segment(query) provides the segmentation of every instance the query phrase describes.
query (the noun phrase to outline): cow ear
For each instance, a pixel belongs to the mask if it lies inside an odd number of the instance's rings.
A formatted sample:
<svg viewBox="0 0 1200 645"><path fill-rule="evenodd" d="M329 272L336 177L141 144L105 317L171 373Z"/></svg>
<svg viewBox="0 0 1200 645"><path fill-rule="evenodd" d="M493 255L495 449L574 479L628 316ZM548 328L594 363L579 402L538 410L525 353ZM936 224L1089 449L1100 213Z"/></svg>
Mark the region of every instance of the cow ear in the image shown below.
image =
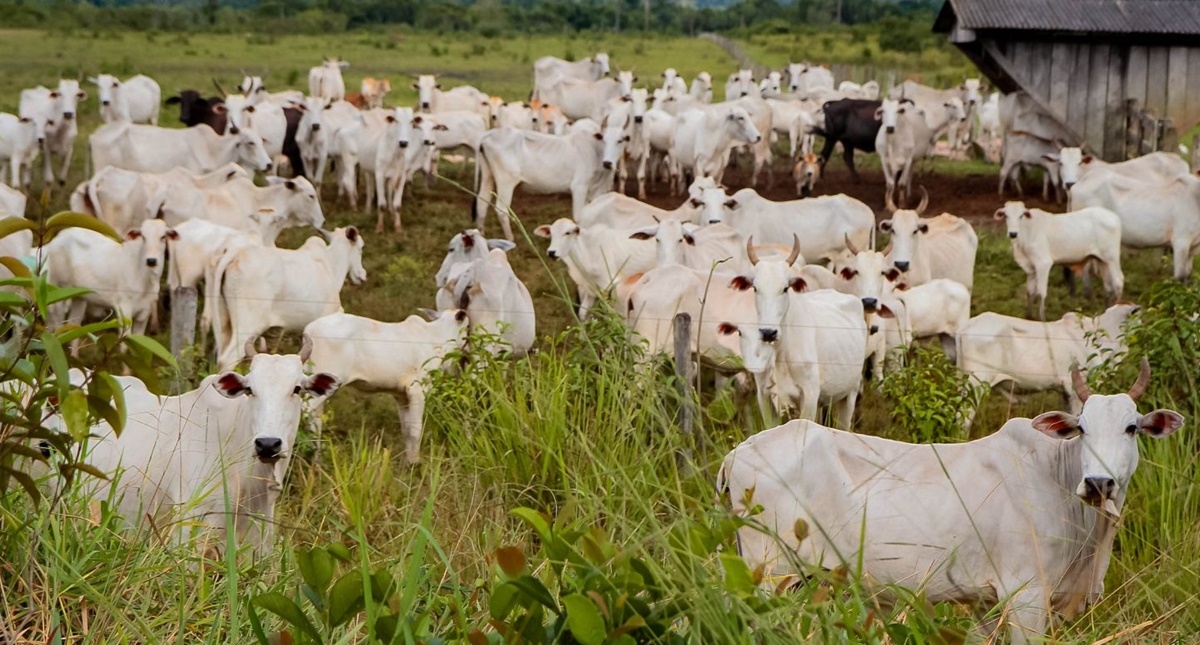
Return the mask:
<svg viewBox="0 0 1200 645"><path fill-rule="evenodd" d="M244 395L248 395L252 393L247 379L243 376L234 372L226 372L217 378L213 383L213 387L224 396L231 399Z"/></svg>
<svg viewBox="0 0 1200 645"><path fill-rule="evenodd" d="M448 131L449 129L447 125L443 124L439 124L433 127L434 131Z"/></svg>
<svg viewBox="0 0 1200 645"><path fill-rule="evenodd" d="M211 107L212 112L223 115L227 113L227 109L224 103L218 103Z"/></svg>
<svg viewBox="0 0 1200 645"><path fill-rule="evenodd" d="M808 290L808 285L806 280L801 277L794 277L789 282L789 287L793 292L802 293Z"/></svg>
<svg viewBox="0 0 1200 645"><path fill-rule="evenodd" d="M360 238L359 230L354 226L350 226L345 229L345 234L347 239L352 242L356 242Z"/></svg>
<svg viewBox="0 0 1200 645"><path fill-rule="evenodd" d="M603 140L603 135L600 133L596 133L592 136L597 140Z"/></svg>
<svg viewBox="0 0 1200 645"><path fill-rule="evenodd" d="M337 377L329 373L321 372L309 377L303 381L303 389L308 392L320 397L326 397L332 394L340 387L341 383Z"/></svg>
<svg viewBox="0 0 1200 645"><path fill-rule="evenodd" d="M646 240L650 239L654 237L657 229L643 229L635 232L630 235L630 239L641 240Z"/></svg>
<svg viewBox="0 0 1200 645"><path fill-rule="evenodd" d="M487 242L487 249L499 249L505 251L511 250L516 246L515 242L504 239L489 239Z"/></svg>
<svg viewBox="0 0 1200 645"><path fill-rule="evenodd" d="M697 208L701 207L704 203L700 200L695 198L690 198L689 202L692 207Z"/></svg>
<svg viewBox="0 0 1200 645"><path fill-rule="evenodd" d="M893 288L893 290L898 292L907 291L910 287L905 283L897 283ZM897 275L900 272L896 271ZM891 279L895 278L888 278Z"/></svg>
<svg viewBox="0 0 1200 645"><path fill-rule="evenodd" d="M845 267L840 270L839 274L843 279L847 280L851 280L858 272L848 267Z"/></svg>
<svg viewBox="0 0 1200 645"><path fill-rule="evenodd" d="M415 125L419 125L423 122L423 118L419 115L415 116L412 120L412 124Z"/></svg>
<svg viewBox="0 0 1200 645"><path fill-rule="evenodd" d="M887 319L892 319L896 318L895 312L889 307L885 304L880 303L877 307L876 312L875 312L879 317Z"/></svg>
<svg viewBox="0 0 1200 645"><path fill-rule="evenodd" d="M1041 414L1034 418L1031 423L1035 429L1052 438L1069 439L1082 434L1082 430L1079 426L1079 420L1077 416L1062 412L1055 411Z"/></svg>
<svg viewBox="0 0 1200 645"><path fill-rule="evenodd" d="M1032 217L1031 213L1029 210L1025 210L1024 212L1023 210L1022 216L1027 219L1031 219Z"/></svg>
<svg viewBox="0 0 1200 645"><path fill-rule="evenodd" d="M752 279L744 276L735 276L730 283L730 288L740 291L746 291L752 288L753 284Z"/></svg>
<svg viewBox="0 0 1200 645"><path fill-rule="evenodd" d="M179 239L179 233L174 229L169 229L166 231L166 235L170 240L174 241Z"/></svg>
<svg viewBox="0 0 1200 645"><path fill-rule="evenodd" d="M419 89L419 84L417 83L413 83L411 86L412 89Z"/></svg>
<svg viewBox="0 0 1200 645"><path fill-rule="evenodd" d="M880 222L879 225L879 231L886 233L892 233L893 229L892 220L888 219Z"/></svg>
<svg viewBox="0 0 1200 645"><path fill-rule="evenodd" d="M1089 164L1092 162L1093 158L1092 156L1088 155L1086 156L1085 156L1081 159L1081 163L1085 164Z"/></svg>
<svg viewBox="0 0 1200 645"><path fill-rule="evenodd" d="M252 113L256 111L254 106L248 106L243 109L247 112Z"/></svg>
<svg viewBox="0 0 1200 645"><path fill-rule="evenodd" d="M81 90L77 93L77 99L81 100L85 100L88 96L86 92Z"/></svg>
<svg viewBox="0 0 1200 645"><path fill-rule="evenodd" d="M724 335L731 335L739 333L739 330L737 326L731 323L725 322L721 322L718 326L717 330L719 334Z"/></svg>
<svg viewBox="0 0 1200 645"><path fill-rule="evenodd" d="M456 312L454 317L455 321L461 323L467 320L468 316L468 311L461 309ZM472 288L477 288L474 284Z"/></svg>
<svg viewBox="0 0 1200 645"><path fill-rule="evenodd" d="M1183 426L1184 418L1176 412L1164 409L1159 409L1142 416L1138 424L1139 428L1143 433L1155 438L1162 438L1174 433Z"/></svg>
<svg viewBox="0 0 1200 645"><path fill-rule="evenodd" d="M394 115L386 115L385 120L389 123L395 123L397 120Z"/></svg>
<svg viewBox="0 0 1200 645"><path fill-rule="evenodd" d="M893 267L884 272L883 274L886 279L891 282L895 282L901 276L901 272ZM903 288L906 289L908 285L901 284L897 284L895 288L899 290Z"/></svg>
<svg viewBox="0 0 1200 645"><path fill-rule="evenodd" d="M165 105L171 105L180 104L182 101L181 97L177 96L172 96L165 100Z"/></svg>
<svg viewBox="0 0 1200 645"><path fill-rule="evenodd" d="M919 224L917 228L920 233L927 233L928 231L928 224L922 223L923 224Z"/></svg>
<svg viewBox="0 0 1200 645"><path fill-rule="evenodd" d="M684 232L683 237L686 243L693 246L695 245L695 239L692 234L688 232Z"/></svg>
<svg viewBox="0 0 1200 645"><path fill-rule="evenodd" d="M1001 221L1006 219L1006 214L1004 208L998 208L993 215L993 220Z"/></svg>
<svg viewBox="0 0 1200 645"><path fill-rule="evenodd" d="M138 239L142 237L141 231L137 229L132 229L127 231L125 235L126 239L130 240L134 240Z"/></svg>
<svg viewBox="0 0 1200 645"><path fill-rule="evenodd" d="M724 204L725 207L731 210L736 210L739 205L734 199L728 199Z"/></svg>
<svg viewBox="0 0 1200 645"><path fill-rule="evenodd" d="M551 227L548 225L541 225L534 229L534 235L544 238L552 238Z"/></svg>
<svg viewBox="0 0 1200 645"><path fill-rule="evenodd" d="M1058 162L1060 157L1058 153L1047 153L1042 155L1043 159L1053 162Z"/></svg>
<svg viewBox="0 0 1200 645"><path fill-rule="evenodd" d="M296 182L292 180L288 180L283 183L285 187L290 190L296 190L297 186Z"/></svg>

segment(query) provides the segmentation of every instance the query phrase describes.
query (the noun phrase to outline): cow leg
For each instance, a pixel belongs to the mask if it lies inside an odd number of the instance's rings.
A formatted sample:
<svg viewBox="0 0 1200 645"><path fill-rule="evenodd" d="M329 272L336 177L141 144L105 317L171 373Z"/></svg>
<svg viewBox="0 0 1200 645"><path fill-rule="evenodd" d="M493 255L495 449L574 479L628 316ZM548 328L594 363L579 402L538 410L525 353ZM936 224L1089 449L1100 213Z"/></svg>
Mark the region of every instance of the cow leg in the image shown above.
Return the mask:
<svg viewBox="0 0 1200 645"><path fill-rule="evenodd" d="M1036 291L1039 321L1045 321L1045 303L1048 292L1049 275L1053 265L1038 265L1035 270L1037 278Z"/></svg>
<svg viewBox="0 0 1200 645"><path fill-rule="evenodd" d="M399 234L402 228L401 219L401 208L403 196L407 181L407 173L401 172L396 180L390 204L390 208L393 218L394 231ZM426 177L430 176L427 172Z"/></svg>
<svg viewBox="0 0 1200 645"><path fill-rule="evenodd" d="M507 240L511 241L515 240L512 230L512 225L510 219L512 213L511 204L516 185L510 182L499 188L495 205L495 211L504 235ZM587 194L585 188L583 194ZM575 200L574 191L572 191Z"/></svg>
<svg viewBox="0 0 1200 645"><path fill-rule="evenodd" d="M434 178L439 175L440 150L435 150L431 153L429 165L425 173L425 185L427 189L433 188Z"/></svg>
<svg viewBox="0 0 1200 645"><path fill-rule="evenodd" d="M1189 278L1192 271L1192 245L1190 241L1182 238L1176 238L1171 241L1172 248L1174 276L1176 280L1186 282Z"/></svg>
<svg viewBox="0 0 1200 645"><path fill-rule="evenodd" d="M1110 305L1121 300L1123 294L1124 280L1124 276L1120 266L1119 249L1117 250L1117 256L1103 263L1105 288L1108 299L1105 305Z"/></svg>
<svg viewBox="0 0 1200 645"><path fill-rule="evenodd" d="M1013 645L1025 645L1031 638L1039 638L1045 634L1049 617L1047 608L1048 596L1045 590L1035 587L1026 587L1012 594L1009 602L1008 621L1009 642Z"/></svg>
<svg viewBox="0 0 1200 645"><path fill-rule="evenodd" d="M862 183L854 165L854 148L847 143L843 143L843 159L847 166L851 176L852 181L855 183Z"/></svg>
<svg viewBox="0 0 1200 645"><path fill-rule="evenodd" d="M425 399L425 394L421 386L411 386L406 388L404 397L397 397L397 401L402 432L405 444L406 461L409 465L420 463L420 441L422 433L422 424Z"/></svg>
<svg viewBox="0 0 1200 645"><path fill-rule="evenodd" d="M638 199L644 201L647 199L646 194L646 173L647 155L642 155L639 160L636 176L638 185Z"/></svg>
<svg viewBox="0 0 1200 645"><path fill-rule="evenodd" d="M857 400L857 392L852 392L844 397L843 399L834 404L836 424L838 428L849 431L852 427L853 418Z"/></svg>

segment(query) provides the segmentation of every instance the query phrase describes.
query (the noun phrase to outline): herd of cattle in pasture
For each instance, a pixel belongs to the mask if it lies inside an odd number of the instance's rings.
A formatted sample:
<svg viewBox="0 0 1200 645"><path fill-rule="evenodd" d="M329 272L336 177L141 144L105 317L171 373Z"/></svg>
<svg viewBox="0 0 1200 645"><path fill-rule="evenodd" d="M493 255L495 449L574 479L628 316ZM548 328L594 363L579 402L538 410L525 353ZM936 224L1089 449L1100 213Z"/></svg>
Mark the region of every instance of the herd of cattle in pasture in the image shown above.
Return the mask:
<svg viewBox="0 0 1200 645"><path fill-rule="evenodd" d="M212 330L218 370L251 359L246 374L223 370L181 396L156 396L137 379L122 376L129 421L123 435L98 426L89 461L104 472L123 466L121 511L131 522L184 505L219 532L228 520L214 478L226 478L239 539L265 550L303 407L314 413L343 384L396 396L408 462L417 462L428 374L475 332L486 332L495 355L524 356L535 343L535 313L530 293L509 263L513 191L572 194L571 215L535 228L578 287L581 316L607 299L652 355L672 351L675 315L690 313L693 357L725 379L752 383L762 415L800 418L754 436L728 454L718 480L739 513L757 504L774 536L743 528L738 548L774 575L804 575L799 563L829 569L858 557L871 579L924 589L930 600L1009 601L1012 642L1045 632L1052 613L1071 615L1100 597L1115 527L1138 456L1136 434L1164 437L1180 427L1183 417L1167 409L1140 415L1135 404L1150 377L1148 365L1127 395L1091 395L1081 372L1097 361L1096 344L1120 352L1122 325L1138 308L1122 298L1121 247L1173 249L1176 278L1187 280L1200 239L1200 181L1180 157L1158 152L1122 163L1105 163L1038 132L1019 95L984 97L978 79L941 90L906 81L880 100L878 83L838 85L824 67L797 63L758 81L745 69L727 79L724 102L713 102L712 77L702 72L690 84L669 68L658 88L640 88L632 71L610 76L609 58L598 54L579 62L539 58L530 100L507 102L467 86L444 89L433 75L416 78L417 105L384 108L389 82L366 78L361 93L347 94L337 58L311 69L308 91L268 92L259 77L246 76L233 93L207 98L192 89L167 98L188 128L158 127L161 91L152 78L95 76L104 124L87 138L91 174L70 193L71 209L96 216L124 236L122 243L85 229L67 230L39 249L27 233L0 240L0 256L33 257L55 284L92 290L52 309L54 323L117 314L133 332L144 332L157 315L164 273L169 291L204 288L201 330ZM392 324L343 312L340 289L365 281L363 233L353 225L326 230L319 188L333 167L338 197L357 209L360 174L381 235L389 213L398 232L404 190L419 170L432 181L447 150L474 161L476 227L453 236L435 280L437 310ZM986 439L957 445L914 445L849 433L865 379L885 374L898 346L934 338L975 382L1062 392L1071 410L1011 421ZM1011 200L996 209L1027 279L1029 319L970 311L978 236L968 220L948 213L927 217L928 193L911 209L913 162L931 154L944 135L953 147L1002 137L1001 194L1021 166L1045 166L1046 188L1069 197L1068 214L1052 214ZM45 184L65 185L75 145L78 103L87 96L77 80L22 91L19 115L0 114L0 215L21 218L39 154ZM878 151L884 170L888 220L848 195L811 196L838 142L852 173L855 150ZM1048 277L1056 264L1101 277L1111 307L1095 317L1072 313L1044 323ZM771 182L774 139L786 139L799 199L773 202L756 192L762 170ZM259 354L255 344L272 327L303 334L299 355ZM732 156L744 153L754 159L750 185L731 193L722 180ZM647 183L661 181L683 201L672 211L646 204ZM309 226L320 232L295 250L274 246L281 230ZM486 213L496 212L505 240L485 237ZM825 406L841 431L815 424ZM632 173L639 199L625 196ZM272 173L260 187L255 172Z"/></svg>

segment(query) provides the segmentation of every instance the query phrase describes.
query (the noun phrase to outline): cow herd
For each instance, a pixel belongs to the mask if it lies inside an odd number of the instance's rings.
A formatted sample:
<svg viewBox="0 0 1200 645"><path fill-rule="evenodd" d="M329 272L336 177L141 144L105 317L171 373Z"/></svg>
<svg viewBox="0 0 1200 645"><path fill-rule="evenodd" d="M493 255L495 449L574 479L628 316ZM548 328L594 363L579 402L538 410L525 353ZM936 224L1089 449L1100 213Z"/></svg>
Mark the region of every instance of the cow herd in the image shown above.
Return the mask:
<svg viewBox="0 0 1200 645"><path fill-rule="evenodd" d="M70 193L71 209L96 216L124 236L121 243L87 230L69 230L37 249L29 237L0 240L0 255L32 256L56 284L91 290L51 309L53 325L115 314L136 334L156 321L164 271L171 294L203 289L202 331L212 330L217 368L228 371L249 357L249 372L223 371L182 396L156 397L138 380L124 377L129 423L123 435L98 427L90 459L101 470L127 469L116 485L130 523L189 505L211 529L235 523L240 540L269 549L271 519L304 409L315 419L328 397L344 384L396 397L408 462L418 462L428 375L471 341L497 355L521 357L535 345L533 299L505 255L514 245L513 192L571 193L571 214L533 229L578 288L580 317L607 302L653 355L672 351L677 313L689 313L692 358L727 380L753 387L762 416L802 418L756 435L730 452L718 480L738 512L760 505L771 535L743 529L741 554L778 577L859 560L872 579L925 589L929 598L970 602L1011 600L1013 642L1045 631L1051 611L1069 614L1097 598L1137 452L1136 435L1166 436L1183 423L1168 409L1139 416L1135 404L1150 377L1148 365L1127 395L1091 395L1080 371L1095 365L1098 345L1121 351L1121 326L1138 308L1122 302L1121 248L1172 247L1177 278L1187 278L1200 238L1200 181L1180 158L1162 152L1112 165L1021 128L1020 97L983 98L978 79L944 91L906 81L879 98L878 83L838 85L827 68L797 63L757 81L748 69L729 76L723 102L713 102L712 77L702 72L689 85L674 68L663 71L661 88L640 88L632 70L612 74L606 53L580 60L537 59L530 101L507 102L468 86L444 88L434 75L415 78L416 105L384 108L387 80L365 79L360 93L347 94L340 59L327 59L309 72L309 92L267 92L260 77L246 76L233 93L207 98L190 89L168 98L188 128L159 128L159 85L147 77L96 76L103 125L87 138L91 175ZM334 168L338 197L358 208L360 177L381 234L388 214L398 232L405 190L418 171L433 180L443 151L462 151L475 170L474 228L453 236L434 280L436 309L393 324L345 313L340 290L365 281L363 232L353 225L326 230L320 195L325 172ZM934 338L976 383L1062 392L1071 410L1011 421L989 438L956 446L916 446L850 433L864 383L893 369L899 346ZM1003 138L1001 192L1019 165L1046 166L1047 188L1067 194L1072 211L1058 216L1011 200L994 212L1006 224L1014 258L1027 275L1029 320L970 310L978 236L969 221L949 213L927 217L928 193L910 209L915 161L932 154L943 134L957 147L978 136ZM0 114L0 216L23 216L32 167L42 155L44 183L64 184L74 145L78 102L87 96L76 80L22 92L20 116ZM853 173L854 150L877 151L884 171L887 220L849 195L811 196L837 143ZM1096 317L1072 314L1044 323L1048 276L1056 264L1101 277L1111 307ZM800 200L772 201L755 191L762 171L772 181L773 140L786 138ZM300 355L261 355L255 345L273 327L302 334ZM727 166L742 153L752 159L751 185L732 192L722 182ZM647 185L661 181L683 201L671 211L646 204ZM320 232L295 250L275 247L282 230L309 226ZM485 237L487 213L495 212L505 240ZM222 512L221 480L234 501L232 519ZM824 407L840 431L816 425ZM639 199L625 196L631 167ZM113 484L99 483L92 493L105 500ZM933 519L898 512L925 507Z"/></svg>

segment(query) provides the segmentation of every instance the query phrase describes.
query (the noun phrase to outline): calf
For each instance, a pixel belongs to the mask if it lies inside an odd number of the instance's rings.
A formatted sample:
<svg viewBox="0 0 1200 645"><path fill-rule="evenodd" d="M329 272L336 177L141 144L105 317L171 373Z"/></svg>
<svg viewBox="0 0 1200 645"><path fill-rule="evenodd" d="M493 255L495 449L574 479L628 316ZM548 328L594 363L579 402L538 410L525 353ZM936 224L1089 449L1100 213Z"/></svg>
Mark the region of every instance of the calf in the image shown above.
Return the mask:
<svg viewBox="0 0 1200 645"><path fill-rule="evenodd" d="M100 113L105 124L119 123L139 123L157 125L161 99L161 87L152 79L143 75L137 75L123 82L111 75L103 74L97 77L89 77L89 81L97 85L100 103Z"/></svg>
<svg viewBox="0 0 1200 645"><path fill-rule="evenodd" d="M370 109L383 107L383 102L386 96L391 90L390 80L386 79L376 79L368 77L362 80L361 85L361 95L364 102L364 107Z"/></svg>
<svg viewBox="0 0 1200 645"><path fill-rule="evenodd" d="M803 198L812 196L817 180L821 177L822 167L820 160L815 154L810 152L802 155L793 167L793 179L796 186L797 196Z"/></svg>
<svg viewBox="0 0 1200 645"><path fill-rule="evenodd" d="M569 275L578 288L580 305L579 316L584 317L600 297L633 276L645 272L654 266L655 247L647 242L629 238L635 231L621 231L598 226L583 227L568 218L560 218L551 225L540 225L533 234L551 240L546 255L552 260L561 260L566 263Z"/></svg>
<svg viewBox="0 0 1200 645"><path fill-rule="evenodd" d="M65 287L85 287L90 291L54 306L51 317L55 325L64 323L83 324L89 311L112 310L129 330L136 334L144 334L157 301L169 242L178 239L178 233L161 220L147 219L137 228L125 230L123 243L86 229L77 228L64 230L42 249L46 262L48 278L54 284Z"/></svg>
<svg viewBox="0 0 1200 645"><path fill-rule="evenodd" d="M348 67L349 63L335 58L325 58L320 66L310 68L309 79L310 96L328 101L337 101L345 99L345 84L342 74L342 69Z"/></svg>
<svg viewBox="0 0 1200 645"><path fill-rule="evenodd" d="M397 402L407 462L413 464L420 462L420 443L426 394L430 385L428 376L434 370L451 368L452 364L447 355L461 351L469 329L467 312L460 310L450 310L439 314L433 313L430 322L414 315L396 324L337 312L315 319L304 327L304 337L312 339L313 349L311 360L315 368L336 375L340 382L368 392L385 392L393 395ZM312 416L317 417L324 403L323 399L316 402Z"/></svg>
<svg viewBox="0 0 1200 645"><path fill-rule="evenodd" d="M842 99L823 103L824 124L814 128L815 133L824 137L825 142L820 157L820 162L823 167L827 164L836 144L840 142L843 147L843 158L855 183L859 183L860 179L854 166L854 153L856 149L871 152L876 151L876 139L882 122L877 115L882 102L856 99Z"/></svg>
<svg viewBox="0 0 1200 645"><path fill-rule="evenodd" d="M1011 181L1014 186L1018 197L1023 197L1023 190L1018 172L1026 166L1041 166L1046 170L1043 179L1043 200L1049 200L1049 190L1053 187L1057 201L1063 201L1063 194L1059 175L1058 152L1065 144L1060 140L1051 140L1026 131L1013 130L1006 133L1003 149L998 194L1003 196L1006 185Z"/></svg>
<svg viewBox="0 0 1200 645"><path fill-rule="evenodd" d="M478 185L475 207L476 228L483 230L491 196L495 192L494 206L506 239L513 240L509 216L514 191L519 184L532 193L570 192L572 196L572 215L580 213L588 199L611 189L613 171L622 154L627 136L622 126L610 125L599 132L592 126L573 129L570 134L562 137L502 128L490 131L482 137L477 161Z"/></svg>
<svg viewBox="0 0 1200 645"><path fill-rule="evenodd" d="M535 339L536 321L533 303L527 288L511 269L505 250L498 248L488 251L484 257L474 259L469 262L452 266L446 277L445 286L439 289L436 295L437 308L442 311L457 309L466 311L470 322L470 332L488 335L486 350L493 354L504 352L518 358L529 353Z"/></svg>
<svg viewBox="0 0 1200 645"><path fill-rule="evenodd" d="M888 257L892 264L904 274L903 281L913 287L936 278L946 278L955 280L969 289L973 289L973 269L979 239L968 221L947 213L931 218L920 217L928 203L928 195L922 187L923 197L916 209L896 209L890 204L891 217L879 223L879 230L892 235Z"/></svg>
<svg viewBox="0 0 1200 645"><path fill-rule="evenodd" d="M295 138L307 175L318 185L322 184L326 168L330 157L338 157L341 153L338 143L338 135L342 130L358 119L359 110L347 101L338 101L327 105L324 101L308 98L305 102L297 128Z"/></svg>
<svg viewBox="0 0 1200 645"><path fill-rule="evenodd" d="M1100 207L1092 207L1057 215L1038 209L1028 209L1023 202L1010 201L995 212L995 218L1005 220L1014 258L1027 276L1027 317L1032 318L1035 303L1038 309L1038 320L1045 320L1045 305L1050 269L1056 264L1081 265L1089 261L1100 263L1106 291L1111 301L1118 301L1122 294L1124 279L1120 264L1121 238L1121 219L1116 213Z"/></svg>
<svg viewBox="0 0 1200 645"><path fill-rule="evenodd" d="M297 250L243 246L222 255L206 288L206 308L212 306L210 318L212 322L219 366L233 365L242 357L244 345L272 327L280 327L287 331L299 331L316 318L341 311L340 291L347 278L356 285L367 279L362 264L363 240L356 227L334 229L332 233L321 232L327 241L313 237Z"/></svg>

